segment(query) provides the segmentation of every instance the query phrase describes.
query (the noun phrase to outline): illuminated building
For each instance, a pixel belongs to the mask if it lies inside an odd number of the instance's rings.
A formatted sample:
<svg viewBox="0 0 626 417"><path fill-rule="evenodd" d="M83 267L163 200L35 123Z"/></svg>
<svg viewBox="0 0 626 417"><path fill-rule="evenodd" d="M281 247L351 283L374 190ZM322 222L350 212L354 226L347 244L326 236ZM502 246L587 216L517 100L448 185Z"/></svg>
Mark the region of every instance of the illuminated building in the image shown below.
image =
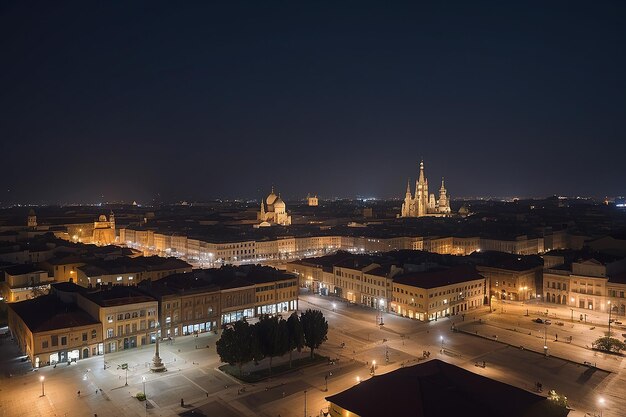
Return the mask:
<svg viewBox="0 0 626 417"><path fill-rule="evenodd" d="M100 215L98 221L94 222L93 230L92 243L98 245L107 245L115 243L116 239L115 221L113 212L111 212L108 221L105 215Z"/></svg>
<svg viewBox="0 0 626 417"><path fill-rule="evenodd" d="M402 207L400 217L444 216L449 215L451 211L450 206L450 198L447 194L444 184L443 178L439 192L439 199L435 201L435 195L428 192L428 181L425 176L424 171L424 165L423 160L420 164L420 171L419 178L416 183L415 194L411 193L410 183L407 183L407 188L405 198Z"/></svg>
<svg viewBox="0 0 626 417"><path fill-rule="evenodd" d="M286 226L291 225L291 216L286 213L286 205L279 195L277 196L274 192L273 186L271 193L261 202L260 211L257 215L257 219L260 223L258 225L262 227L274 225L279 225Z"/></svg>

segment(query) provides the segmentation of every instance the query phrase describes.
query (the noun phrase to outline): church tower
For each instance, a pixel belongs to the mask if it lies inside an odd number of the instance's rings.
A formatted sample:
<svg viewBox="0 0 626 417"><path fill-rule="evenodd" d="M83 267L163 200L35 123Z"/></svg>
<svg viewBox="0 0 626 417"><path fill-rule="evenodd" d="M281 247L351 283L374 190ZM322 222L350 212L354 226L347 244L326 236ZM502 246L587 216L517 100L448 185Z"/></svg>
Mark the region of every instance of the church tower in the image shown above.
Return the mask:
<svg viewBox="0 0 626 417"><path fill-rule="evenodd" d="M413 216L411 212L413 210L411 210L414 205L413 203L413 199L410 187L410 179L407 180L407 185L405 197L404 202L402 205L401 213L401 217L411 217Z"/></svg>
<svg viewBox="0 0 626 417"><path fill-rule="evenodd" d="M444 182L444 178L442 177L441 187L439 191L439 197L437 211L440 213L450 213L450 209L449 198L447 195L447 191L445 188Z"/></svg>
<svg viewBox="0 0 626 417"><path fill-rule="evenodd" d="M113 212L111 209L109 217L109 224L111 229L115 230L115 217Z"/></svg>
<svg viewBox="0 0 626 417"><path fill-rule="evenodd" d="M27 227L33 229L37 227L37 218L35 213L33 209L30 209L28 214L27 223Z"/></svg>
<svg viewBox="0 0 626 417"><path fill-rule="evenodd" d="M424 170L424 165L423 160L420 163L420 171L419 178L416 185L416 193L415 197L416 203L415 202L417 211L416 216L419 217L423 216L427 214L428 200L429 196L428 191L428 182L425 177Z"/></svg>

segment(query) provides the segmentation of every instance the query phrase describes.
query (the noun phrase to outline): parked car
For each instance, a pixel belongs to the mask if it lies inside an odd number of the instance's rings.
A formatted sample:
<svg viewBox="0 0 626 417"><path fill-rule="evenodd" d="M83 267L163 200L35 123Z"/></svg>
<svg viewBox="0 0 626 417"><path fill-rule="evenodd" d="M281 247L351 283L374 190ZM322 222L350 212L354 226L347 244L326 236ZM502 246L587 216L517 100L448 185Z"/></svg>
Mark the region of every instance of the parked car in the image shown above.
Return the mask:
<svg viewBox="0 0 626 417"><path fill-rule="evenodd" d="M541 318L537 318L533 320L535 322L541 324L543 323L543 320Z"/></svg>

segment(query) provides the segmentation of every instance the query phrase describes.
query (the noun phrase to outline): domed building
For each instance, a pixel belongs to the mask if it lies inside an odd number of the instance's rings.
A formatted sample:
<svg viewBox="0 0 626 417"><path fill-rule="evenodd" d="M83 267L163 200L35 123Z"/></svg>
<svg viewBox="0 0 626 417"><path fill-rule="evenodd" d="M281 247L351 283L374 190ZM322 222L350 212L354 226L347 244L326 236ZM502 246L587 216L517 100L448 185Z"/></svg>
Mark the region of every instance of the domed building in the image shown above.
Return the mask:
<svg viewBox="0 0 626 417"><path fill-rule="evenodd" d="M116 239L115 219L113 212L111 212L108 220L105 215L100 215L97 221L94 222L94 227L93 232L92 243L99 245L109 245L115 243Z"/></svg>
<svg viewBox="0 0 626 417"><path fill-rule="evenodd" d="M260 226L270 226L274 224L285 226L291 225L291 216L286 213L286 205L279 195L276 195L272 186L272 191L261 203L260 212L257 213L257 219L260 223Z"/></svg>

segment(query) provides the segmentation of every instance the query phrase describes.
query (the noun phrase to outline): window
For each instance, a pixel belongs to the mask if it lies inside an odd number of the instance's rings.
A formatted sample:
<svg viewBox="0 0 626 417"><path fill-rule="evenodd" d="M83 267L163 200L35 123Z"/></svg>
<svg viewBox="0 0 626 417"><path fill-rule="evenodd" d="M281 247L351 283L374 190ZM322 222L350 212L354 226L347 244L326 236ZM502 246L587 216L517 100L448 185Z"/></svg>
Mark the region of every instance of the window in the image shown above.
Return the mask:
<svg viewBox="0 0 626 417"><path fill-rule="evenodd" d="M51 345L54 346L58 346L58 336L56 335L52 335L51 338Z"/></svg>
<svg viewBox="0 0 626 417"><path fill-rule="evenodd" d="M87 332L83 332L82 335L82 341L87 341L88 339L88 337Z"/></svg>
<svg viewBox="0 0 626 417"><path fill-rule="evenodd" d="M118 276L116 280L119 282L120 281L122 281L122 277L120 276Z"/></svg>
<svg viewBox="0 0 626 417"><path fill-rule="evenodd" d="M109 315L108 317L107 315L107 319L108 323L112 323L113 321L113 315Z"/></svg>
<svg viewBox="0 0 626 417"><path fill-rule="evenodd" d="M62 336L61 339L61 345L63 346L67 345L67 338L66 336Z"/></svg>
<svg viewBox="0 0 626 417"><path fill-rule="evenodd" d="M114 336L113 331L113 330L114 329L111 328L107 329L107 338L112 338Z"/></svg>
<svg viewBox="0 0 626 417"><path fill-rule="evenodd" d="M97 333L96 330L92 330L91 333L91 338L94 339L97 337Z"/></svg>
<svg viewBox="0 0 626 417"><path fill-rule="evenodd" d="M44 341L42 341L42 349L47 349L48 347L48 341L46 340Z"/></svg>

